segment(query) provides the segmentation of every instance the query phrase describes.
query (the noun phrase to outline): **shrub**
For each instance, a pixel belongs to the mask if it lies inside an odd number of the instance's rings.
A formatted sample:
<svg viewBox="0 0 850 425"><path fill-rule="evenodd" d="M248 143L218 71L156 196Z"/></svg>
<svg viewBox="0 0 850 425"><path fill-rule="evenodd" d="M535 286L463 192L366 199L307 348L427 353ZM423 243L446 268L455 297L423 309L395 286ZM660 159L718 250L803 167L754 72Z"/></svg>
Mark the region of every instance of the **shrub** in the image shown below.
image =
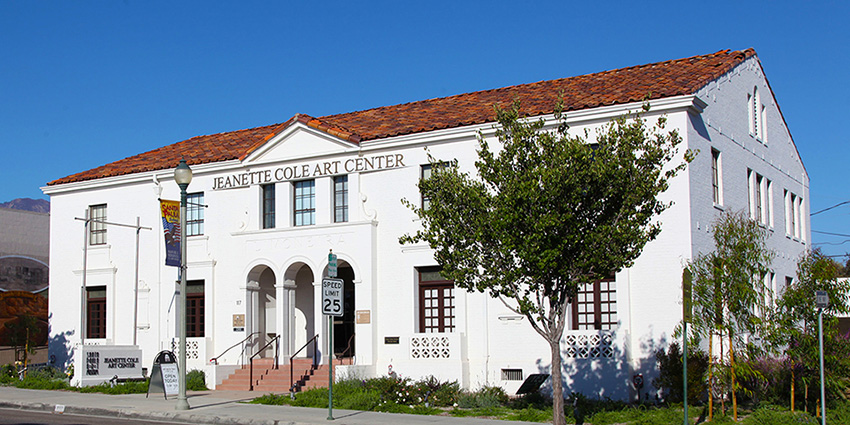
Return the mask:
<svg viewBox="0 0 850 425"><path fill-rule="evenodd" d="M808 414L801 412L796 412L792 413L783 408L779 408L775 406L767 406L756 410L750 415L743 419L743 424L750 425L792 425L819 424L820 422ZM838 423L846 423L844 422L836 422L828 416L831 422Z"/></svg>
<svg viewBox="0 0 850 425"><path fill-rule="evenodd" d="M673 403L683 403L683 355L678 342L672 342L665 353L663 349L656 352L656 358L659 368L659 376L653 380L653 386L663 391L665 401ZM698 403L703 397L707 390L705 377L707 372L709 363L707 354L697 349L689 349L688 358L688 401L692 404Z"/></svg>
<svg viewBox="0 0 850 425"><path fill-rule="evenodd" d="M278 395L270 393L256 398L250 401L249 403L254 404L277 405L287 405L291 404L291 400L289 396L285 395Z"/></svg>
<svg viewBox="0 0 850 425"><path fill-rule="evenodd" d="M205 383L205 373L200 370L192 370L187 373L186 380L186 387L188 390L199 391L204 391L208 389Z"/></svg>

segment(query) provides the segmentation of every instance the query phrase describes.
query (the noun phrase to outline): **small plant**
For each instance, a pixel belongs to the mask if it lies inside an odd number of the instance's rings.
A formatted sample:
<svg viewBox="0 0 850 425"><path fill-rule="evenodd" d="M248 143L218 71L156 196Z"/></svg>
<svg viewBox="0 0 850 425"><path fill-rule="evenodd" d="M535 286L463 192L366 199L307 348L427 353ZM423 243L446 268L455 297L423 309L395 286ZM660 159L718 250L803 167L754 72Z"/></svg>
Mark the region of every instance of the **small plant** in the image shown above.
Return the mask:
<svg viewBox="0 0 850 425"><path fill-rule="evenodd" d="M208 390L205 381L205 373L200 370L192 370L187 373L186 379L186 389L194 391L204 391Z"/></svg>

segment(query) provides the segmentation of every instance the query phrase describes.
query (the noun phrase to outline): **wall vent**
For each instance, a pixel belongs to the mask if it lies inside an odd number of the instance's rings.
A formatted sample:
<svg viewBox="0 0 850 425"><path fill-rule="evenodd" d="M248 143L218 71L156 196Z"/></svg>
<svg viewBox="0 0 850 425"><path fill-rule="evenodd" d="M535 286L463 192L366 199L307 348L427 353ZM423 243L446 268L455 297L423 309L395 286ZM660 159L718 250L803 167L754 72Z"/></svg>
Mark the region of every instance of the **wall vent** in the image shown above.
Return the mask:
<svg viewBox="0 0 850 425"><path fill-rule="evenodd" d="M523 374L522 369L501 369L501 379L504 381L523 381Z"/></svg>

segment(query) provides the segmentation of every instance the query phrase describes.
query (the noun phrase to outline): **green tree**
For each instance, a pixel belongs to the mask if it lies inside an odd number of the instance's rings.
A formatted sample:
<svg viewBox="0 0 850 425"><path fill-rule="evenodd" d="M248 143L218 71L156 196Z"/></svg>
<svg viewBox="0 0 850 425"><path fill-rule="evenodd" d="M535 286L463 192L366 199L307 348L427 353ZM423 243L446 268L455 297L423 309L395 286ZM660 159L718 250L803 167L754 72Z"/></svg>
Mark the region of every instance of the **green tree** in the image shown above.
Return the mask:
<svg viewBox="0 0 850 425"><path fill-rule="evenodd" d="M430 206L424 209L403 200L421 219L422 230L400 237L402 243L427 242L435 252L435 257L445 276L453 280L458 287L487 293L502 300L508 308L527 317L533 329L547 341L550 347L555 424L565 424L560 342L566 324L567 306L580 284L592 282L632 264L646 243L658 235L662 227L652 219L671 205L657 197L667 188L669 180L683 169L692 156L687 152L684 161L675 159L681 137L674 131L666 131L664 117L649 129L640 115L615 119L598 133L594 144L570 134L559 110L555 116L560 124L556 129L547 129L543 120L522 120L518 103L509 110L496 110L500 150L492 150L483 136L479 136L477 177L460 171L456 163L442 163L432 158L432 176L419 182L420 192L430 199Z"/></svg>
<svg viewBox="0 0 850 425"><path fill-rule="evenodd" d="M797 263L797 279L785 289L778 301L774 320L777 325L772 336L772 341L776 346L785 347L784 351L795 368L795 378L799 378L806 388L819 385L819 373L818 310L815 303L815 291L826 291L829 297L829 306L823 311L823 322L825 377L828 397L843 397L850 371L850 343L845 336L840 335L837 315L850 313L847 296L850 291L850 281L838 278L839 265L817 250L805 254Z"/></svg>
<svg viewBox="0 0 850 425"><path fill-rule="evenodd" d="M765 281L774 253L766 247L767 230L742 213L723 213L713 225L714 250L700 255L688 265L693 277L693 333L709 340L709 416L713 406L712 385L716 375L727 375L731 380L731 385L734 417L737 417L737 401L734 392L740 388L735 381L738 373L752 373L743 362L735 363L735 349L744 346L742 336L746 334L766 337L765 327L768 322L771 292ZM728 338L729 360L728 367L722 369L713 359L714 336L719 334L722 348L724 333Z"/></svg>

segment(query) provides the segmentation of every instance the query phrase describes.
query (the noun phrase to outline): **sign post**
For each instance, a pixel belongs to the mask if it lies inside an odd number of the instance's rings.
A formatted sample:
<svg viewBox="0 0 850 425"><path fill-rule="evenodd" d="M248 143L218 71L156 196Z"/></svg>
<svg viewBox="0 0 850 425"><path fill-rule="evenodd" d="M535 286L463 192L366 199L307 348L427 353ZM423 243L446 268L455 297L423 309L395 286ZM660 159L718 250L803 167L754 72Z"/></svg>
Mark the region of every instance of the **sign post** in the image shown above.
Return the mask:
<svg viewBox="0 0 850 425"><path fill-rule="evenodd" d="M687 390L688 380L687 360L688 352L688 323L692 318L692 276L690 270L685 268L683 272L682 280L683 296L683 399L684 421L685 425L689 425L688 402L688 394Z"/></svg>
<svg viewBox="0 0 850 425"><path fill-rule="evenodd" d="M333 379L333 317L343 315L343 306L342 301L344 280L337 278L337 256L330 250L328 256L328 278L322 279L322 311L324 315L328 316L328 345L329 367L329 391L328 420L334 420L333 415L332 399Z"/></svg>
<svg viewBox="0 0 850 425"><path fill-rule="evenodd" d="M821 399L821 424L826 425L825 383L824 376L823 334L822 330L823 326L822 324L823 310L829 306L829 298L826 291L816 291L816 305L818 309L818 326L820 373Z"/></svg>

